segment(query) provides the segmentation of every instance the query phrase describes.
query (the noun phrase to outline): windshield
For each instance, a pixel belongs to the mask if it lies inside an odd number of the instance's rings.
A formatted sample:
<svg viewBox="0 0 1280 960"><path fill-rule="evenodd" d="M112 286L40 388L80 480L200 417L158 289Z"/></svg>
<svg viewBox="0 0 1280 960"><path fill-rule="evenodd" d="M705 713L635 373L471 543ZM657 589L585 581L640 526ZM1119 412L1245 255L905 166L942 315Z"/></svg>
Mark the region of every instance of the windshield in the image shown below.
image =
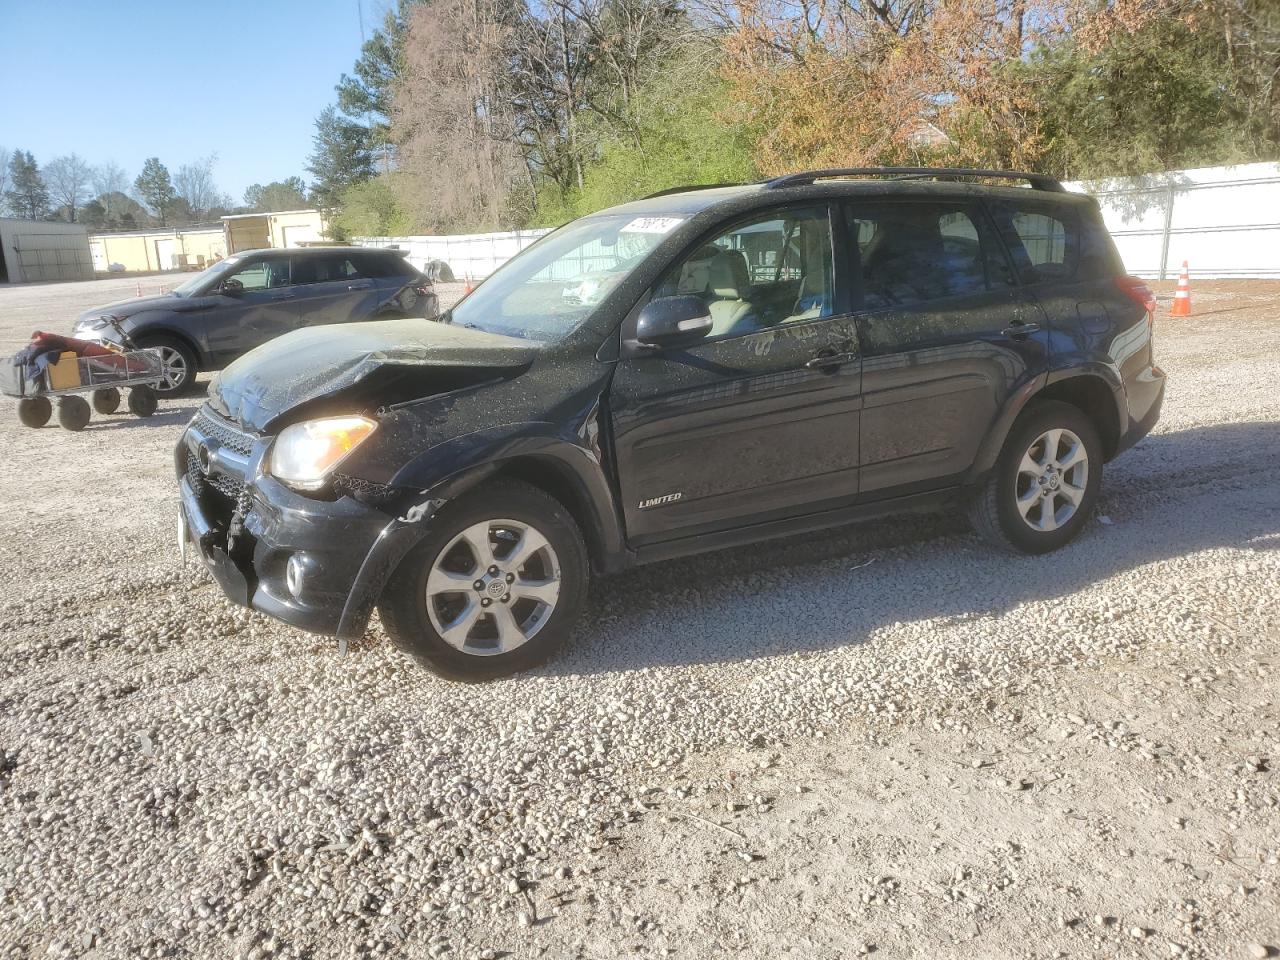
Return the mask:
<svg viewBox="0 0 1280 960"><path fill-rule="evenodd" d="M176 286L170 292L175 295L182 296L190 296L205 287L211 286L210 282L220 278L241 262L241 258L234 256L221 260Z"/></svg>
<svg viewBox="0 0 1280 960"><path fill-rule="evenodd" d="M635 217L622 214L583 218L554 231L499 269L451 311L451 322L499 334L546 342L562 339L584 322L608 294L683 220L675 217Z"/></svg>

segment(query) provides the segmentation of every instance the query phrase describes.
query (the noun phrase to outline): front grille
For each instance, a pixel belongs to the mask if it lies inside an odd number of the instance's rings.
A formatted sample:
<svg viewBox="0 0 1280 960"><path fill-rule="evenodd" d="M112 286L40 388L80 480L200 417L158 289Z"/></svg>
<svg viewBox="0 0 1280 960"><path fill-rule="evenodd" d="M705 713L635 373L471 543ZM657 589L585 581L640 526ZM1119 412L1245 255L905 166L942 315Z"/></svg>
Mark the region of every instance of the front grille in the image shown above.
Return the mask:
<svg viewBox="0 0 1280 960"><path fill-rule="evenodd" d="M217 440L221 445L247 458L252 452L254 440L253 436L242 432L231 426L211 412L206 407L202 407L197 414L195 425L203 434Z"/></svg>
<svg viewBox="0 0 1280 960"><path fill-rule="evenodd" d="M214 490L230 501L237 502L244 493L245 485L241 479L223 474L206 474L195 455L188 451L187 456L187 475L196 493L200 494L210 489Z"/></svg>

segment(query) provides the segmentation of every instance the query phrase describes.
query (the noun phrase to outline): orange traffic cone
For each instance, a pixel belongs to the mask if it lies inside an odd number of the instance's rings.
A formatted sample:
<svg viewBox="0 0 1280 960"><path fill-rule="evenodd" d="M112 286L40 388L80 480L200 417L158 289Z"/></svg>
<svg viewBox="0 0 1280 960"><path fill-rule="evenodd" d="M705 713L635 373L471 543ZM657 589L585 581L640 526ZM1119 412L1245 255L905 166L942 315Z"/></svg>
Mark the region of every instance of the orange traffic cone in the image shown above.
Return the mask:
<svg viewBox="0 0 1280 960"><path fill-rule="evenodd" d="M1192 315L1189 283L1188 263L1184 260L1182 266L1170 316L1175 317L1188 317Z"/></svg>

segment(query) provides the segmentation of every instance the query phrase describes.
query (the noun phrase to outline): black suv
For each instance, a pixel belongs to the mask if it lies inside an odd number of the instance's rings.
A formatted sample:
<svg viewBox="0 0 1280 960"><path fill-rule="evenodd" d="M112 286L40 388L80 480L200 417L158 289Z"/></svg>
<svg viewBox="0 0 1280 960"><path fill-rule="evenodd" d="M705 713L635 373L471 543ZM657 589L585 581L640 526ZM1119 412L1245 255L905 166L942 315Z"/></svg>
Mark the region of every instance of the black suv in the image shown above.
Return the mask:
<svg viewBox="0 0 1280 960"><path fill-rule="evenodd" d="M1061 547L1082 531L1096 501L1104 463L1148 433L1159 414L1165 382L1152 354L1153 296L1142 282L1126 276L1094 202L1043 176L967 170L875 168L794 174L752 185L679 190L603 211L562 226L514 258L438 321L406 320L313 328L276 339L222 371L176 449L183 545L192 541L228 596L305 629L351 638L362 634L376 605L394 642L443 675L488 677L540 662L571 631L590 578L643 563L925 506L967 503L976 527L993 542L1034 554Z"/></svg>
<svg viewBox="0 0 1280 960"><path fill-rule="evenodd" d="M280 334L313 324L329 324L383 317L436 317L439 305L430 281L393 249L321 247L248 251L225 258L161 296L131 299L88 310L77 321L73 335L80 338L120 342L121 330L137 345L161 350L168 380L157 391L172 396L189 390L198 371L219 368Z"/></svg>

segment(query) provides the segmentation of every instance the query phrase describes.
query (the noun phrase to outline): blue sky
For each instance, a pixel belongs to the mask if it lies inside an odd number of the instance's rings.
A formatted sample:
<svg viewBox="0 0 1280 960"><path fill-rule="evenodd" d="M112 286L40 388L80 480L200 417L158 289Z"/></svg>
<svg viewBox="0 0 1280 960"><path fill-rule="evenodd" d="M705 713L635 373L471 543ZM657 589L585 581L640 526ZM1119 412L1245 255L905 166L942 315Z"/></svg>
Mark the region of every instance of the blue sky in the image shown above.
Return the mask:
<svg viewBox="0 0 1280 960"><path fill-rule="evenodd" d="M298 175L310 181L305 169L316 115L336 98L334 86L343 72L350 73L361 44L359 3L363 5L365 32L380 24L388 0L228 0L212 3L165 0L0 0L0 146L31 151L41 165L58 155L76 152L92 164L115 159L133 180L147 156L157 156L173 173L184 163L216 152L215 180L239 204L246 186Z"/></svg>

